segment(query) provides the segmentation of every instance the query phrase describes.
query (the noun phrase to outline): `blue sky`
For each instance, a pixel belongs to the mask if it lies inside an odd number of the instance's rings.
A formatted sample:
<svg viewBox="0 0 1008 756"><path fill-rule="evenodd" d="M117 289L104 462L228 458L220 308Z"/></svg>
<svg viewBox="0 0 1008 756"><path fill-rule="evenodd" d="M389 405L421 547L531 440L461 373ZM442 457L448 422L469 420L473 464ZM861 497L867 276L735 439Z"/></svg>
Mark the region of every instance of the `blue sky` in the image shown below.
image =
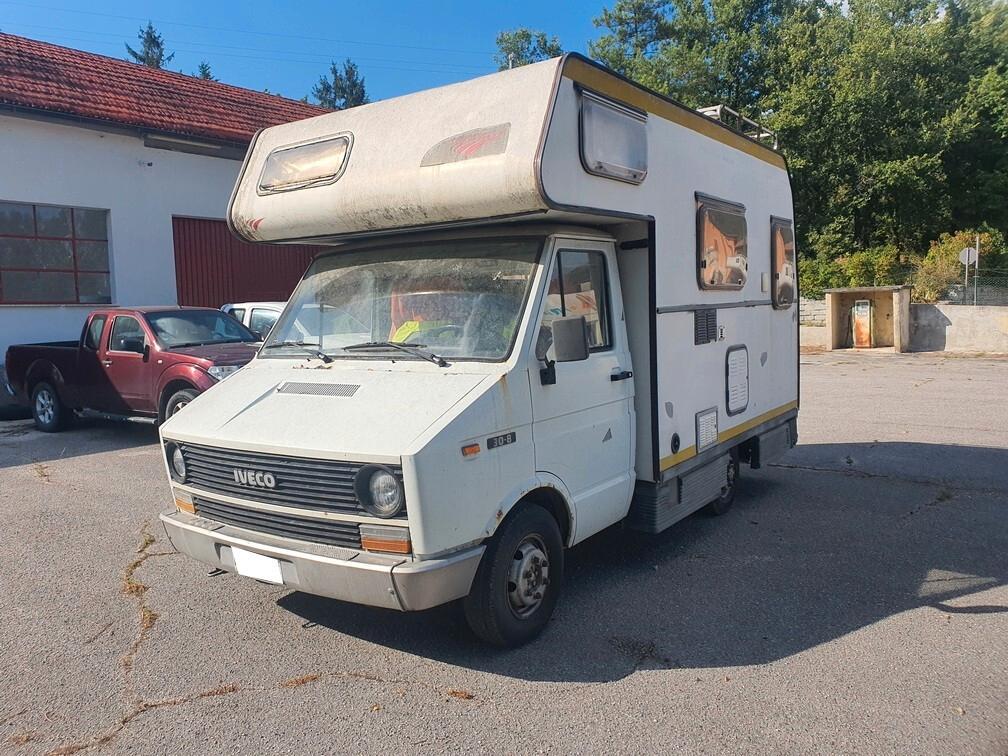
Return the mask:
<svg viewBox="0 0 1008 756"><path fill-rule="evenodd" d="M461 2L323 2L319 0L286 3L275 0L217 1L173 0L151 3L112 0L74 3L67 0L0 0L0 30L123 59L125 41L135 45L137 30L150 18L163 36L168 49L177 53L169 68L193 73L201 60L207 60L220 81L259 90L265 89L298 99L308 93L331 59L352 58L360 67L371 99L380 99L493 72L494 39L499 30L525 26L559 36L565 49L586 52L588 41L599 34L592 23L607 0L552 2L521 0L499 3Z"/></svg>

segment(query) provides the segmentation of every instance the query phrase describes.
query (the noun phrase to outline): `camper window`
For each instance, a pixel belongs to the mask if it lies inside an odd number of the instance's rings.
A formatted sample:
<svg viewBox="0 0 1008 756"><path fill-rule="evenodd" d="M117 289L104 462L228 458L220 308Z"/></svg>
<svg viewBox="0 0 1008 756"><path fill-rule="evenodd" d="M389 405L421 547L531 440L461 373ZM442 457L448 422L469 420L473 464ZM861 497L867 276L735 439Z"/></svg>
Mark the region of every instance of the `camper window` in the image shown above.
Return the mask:
<svg viewBox="0 0 1008 756"><path fill-rule="evenodd" d="M586 92L581 93L580 123L581 159L584 169L589 173L635 184L643 182L647 173L647 147L646 114L622 106Z"/></svg>
<svg viewBox="0 0 1008 756"><path fill-rule="evenodd" d="M699 196L697 200L697 259L698 283L702 289L740 290L744 287L747 277L747 231L744 207Z"/></svg>
<svg viewBox="0 0 1008 756"><path fill-rule="evenodd" d="M794 303L796 288L796 261L794 235L791 221L779 218L771 218L771 244L773 285L772 290L772 301L775 309L787 309Z"/></svg>
<svg viewBox="0 0 1008 756"><path fill-rule="evenodd" d="M552 271L546 298L539 337L541 343L552 343L551 323L557 318L571 316L584 316L587 324L590 351L603 351L612 347L609 318L609 302L605 258L601 252L573 250L560 250Z"/></svg>

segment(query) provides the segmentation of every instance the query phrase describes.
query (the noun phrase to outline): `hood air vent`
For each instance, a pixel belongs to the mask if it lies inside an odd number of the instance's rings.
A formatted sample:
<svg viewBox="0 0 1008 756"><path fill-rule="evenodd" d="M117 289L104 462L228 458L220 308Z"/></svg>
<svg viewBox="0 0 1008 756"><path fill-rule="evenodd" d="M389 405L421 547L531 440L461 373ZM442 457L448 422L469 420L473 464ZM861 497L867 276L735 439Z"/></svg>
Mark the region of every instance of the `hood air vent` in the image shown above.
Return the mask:
<svg viewBox="0 0 1008 756"><path fill-rule="evenodd" d="M338 397L352 397L360 387L360 385L304 382L286 382L277 388L277 393Z"/></svg>

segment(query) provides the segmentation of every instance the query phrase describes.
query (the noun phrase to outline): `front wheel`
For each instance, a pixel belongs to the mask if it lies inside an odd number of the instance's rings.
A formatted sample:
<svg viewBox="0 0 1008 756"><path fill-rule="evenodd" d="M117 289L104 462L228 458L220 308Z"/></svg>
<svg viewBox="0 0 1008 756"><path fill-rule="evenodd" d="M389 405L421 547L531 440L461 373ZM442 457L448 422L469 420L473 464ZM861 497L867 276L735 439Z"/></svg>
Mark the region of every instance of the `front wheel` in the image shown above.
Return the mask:
<svg viewBox="0 0 1008 756"><path fill-rule="evenodd" d="M174 393L169 399L165 406L164 419L168 419L181 410L199 394L195 391L190 389L183 389Z"/></svg>
<svg viewBox="0 0 1008 756"><path fill-rule="evenodd" d="M560 530L554 517L541 506L529 505L520 510L504 524L488 545L475 576L470 593L463 601L464 612L468 625L477 636L488 643L504 647L518 646L535 638L547 624L558 600L563 578L564 556Z"/></svg>
<svg viewBox="0 0 1008 756"><path fill-rule="evenodd" d="M32 394L32 413L37 428L44 432L55 432L61 430L67 421L70 411L62 403L55 389L50 383L40 382L34 388Z"/></svg>

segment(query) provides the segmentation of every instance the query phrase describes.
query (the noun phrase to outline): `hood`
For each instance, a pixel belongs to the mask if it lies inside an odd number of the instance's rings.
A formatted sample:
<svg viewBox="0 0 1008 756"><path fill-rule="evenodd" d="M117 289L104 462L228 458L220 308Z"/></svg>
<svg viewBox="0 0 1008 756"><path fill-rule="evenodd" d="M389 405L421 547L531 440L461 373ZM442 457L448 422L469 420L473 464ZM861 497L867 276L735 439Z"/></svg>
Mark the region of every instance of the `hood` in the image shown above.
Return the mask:
<svg viewBox="0 0 1008 756"><path fill-rule="evenodd" d="M163 436L177 440L288 455L317 455L324 458L390 462L411 451L411 442L468 395L479 396L475 389L484 381L490 386L496 377L483 374L388 369L387 363L375 363L375 367L312 369L261 363L273 361L257 361L254 366L240 371L203 393L161 427Z"/></svg>
<svg viewBox="0 0 1008 756"><path fill-rule="evenodd" d="M234 343L211 344L187 347L173 348L165 350L169 353L183 355L210 361L217 365L243 365L251 360L257 352L260 346L260 342L242 342Z"/></svg>

